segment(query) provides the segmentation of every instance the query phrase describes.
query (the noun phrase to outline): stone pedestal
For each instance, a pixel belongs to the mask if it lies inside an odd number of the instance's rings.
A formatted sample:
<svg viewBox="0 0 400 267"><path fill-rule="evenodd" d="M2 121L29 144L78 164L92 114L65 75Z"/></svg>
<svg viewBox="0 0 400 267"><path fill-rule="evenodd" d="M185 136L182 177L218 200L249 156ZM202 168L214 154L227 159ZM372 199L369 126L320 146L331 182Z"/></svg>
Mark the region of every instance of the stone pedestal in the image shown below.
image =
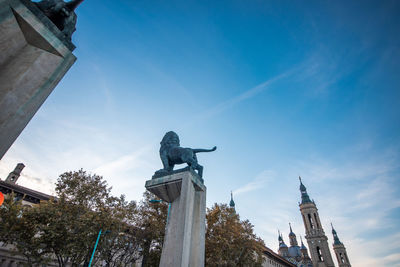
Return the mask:
<svg viewBox="0 0 400 267"><path fill-rule="evenodd" d="M0 160L28 123L33 116L77 58L72 53L75 47L70 41L66 39L56 26L29 0L0 0L0 127Z"/></svg>
<svg viewBox="0 0 400 267"><path fill-rule="evenodd" d="M203 267L205 259L205 224L206 202L206 188L202 182L201 178L194 172L190 170L175 173L158 178L153 179L146 182L146 188L160 198L172 204L171 206L160 263L160 267Z"/></svg>

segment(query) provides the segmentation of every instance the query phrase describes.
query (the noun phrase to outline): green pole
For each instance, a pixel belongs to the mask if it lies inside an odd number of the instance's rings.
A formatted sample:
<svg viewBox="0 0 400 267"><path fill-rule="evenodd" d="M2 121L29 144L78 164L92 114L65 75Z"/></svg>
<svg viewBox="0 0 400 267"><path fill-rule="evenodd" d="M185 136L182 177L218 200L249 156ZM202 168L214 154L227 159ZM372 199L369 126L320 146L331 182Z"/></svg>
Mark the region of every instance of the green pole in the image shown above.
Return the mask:
<svg viewBox="0 0 400 267"><path fill-rule="evenodd" d="M90 267L95 253L97 246L102 232L101 228L100 230L94 247L93 252L91 256L91 257L88 267Z"/></svg>

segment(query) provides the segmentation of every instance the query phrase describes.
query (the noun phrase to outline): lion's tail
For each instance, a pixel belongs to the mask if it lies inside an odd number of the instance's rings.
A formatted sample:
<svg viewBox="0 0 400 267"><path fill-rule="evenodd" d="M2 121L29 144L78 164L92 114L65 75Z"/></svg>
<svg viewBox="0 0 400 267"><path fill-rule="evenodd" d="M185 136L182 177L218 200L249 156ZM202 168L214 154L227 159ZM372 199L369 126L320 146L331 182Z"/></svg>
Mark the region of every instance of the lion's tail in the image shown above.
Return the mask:
<svg viewBox="0 0 400 267"><path fill-rule="evenodd" d="M216 147L211 148L213 149L192 149L194 153L205 152L212 152L216 150Z"/></svg>

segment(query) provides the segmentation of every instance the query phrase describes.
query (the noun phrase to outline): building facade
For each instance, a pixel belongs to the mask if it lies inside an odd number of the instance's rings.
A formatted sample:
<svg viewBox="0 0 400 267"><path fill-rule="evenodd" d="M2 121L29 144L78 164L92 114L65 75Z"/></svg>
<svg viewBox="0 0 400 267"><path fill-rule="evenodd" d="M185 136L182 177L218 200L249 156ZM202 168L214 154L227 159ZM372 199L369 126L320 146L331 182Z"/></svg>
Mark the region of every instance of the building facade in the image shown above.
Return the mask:
<svg viewBox="0 0 400 267"><path fill-rule="evenodd" d="M277 254L270 249L266 247L264 249L264 255L265 261L264 261L262 266L265 267L296 267L297 265L289 261L284 257L280 256L282 255Z"/></svg>

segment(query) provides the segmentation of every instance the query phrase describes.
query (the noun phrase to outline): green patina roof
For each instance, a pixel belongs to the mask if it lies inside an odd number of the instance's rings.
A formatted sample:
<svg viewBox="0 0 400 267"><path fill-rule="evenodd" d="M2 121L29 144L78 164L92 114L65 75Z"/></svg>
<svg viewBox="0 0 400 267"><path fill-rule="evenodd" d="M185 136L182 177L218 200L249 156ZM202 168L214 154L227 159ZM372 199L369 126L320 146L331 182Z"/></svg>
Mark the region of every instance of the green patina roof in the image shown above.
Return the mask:
<svg viewBox="0 0 400 267"><path fill-rule="evenodd" d="M302 184L301 177L299 177L300 183L300 187L302 202L301 202L302 204L306 203L310 203L312 202L307 192L307 190L303 183Z"/></svg>

